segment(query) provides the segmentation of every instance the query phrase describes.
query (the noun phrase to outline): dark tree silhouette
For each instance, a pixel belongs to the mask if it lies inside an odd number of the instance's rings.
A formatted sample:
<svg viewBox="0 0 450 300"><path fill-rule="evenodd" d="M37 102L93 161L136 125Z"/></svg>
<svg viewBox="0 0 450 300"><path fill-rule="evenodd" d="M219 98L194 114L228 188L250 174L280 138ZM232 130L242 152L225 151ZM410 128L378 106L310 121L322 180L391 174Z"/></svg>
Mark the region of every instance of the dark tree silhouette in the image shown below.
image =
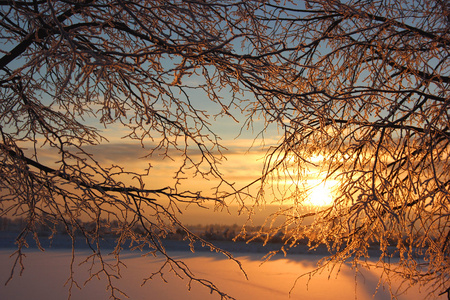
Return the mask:
<svg viewBox="0 0 450 300"><path fill-rule="evenodd" d="M242 204L278 200L284 207L272 218L283 221L283 225L262 228L261 234L269 238L284 230L284 251L306 238L312 247L326 244L332 253L319 267L351 260L356 264L367 264L368 249L375 247L380 251L378 263L390 277L398 275L412 283L431 284L430 296L449 291L450 222L449 217L449 81L450 7L446 1L340 1L326 0L280 3L276 1L87 1L1 1L0 36L2 40L0 70L0 159L1 216L23 216L26 224L17 239L17 264L21 263L27 236L32 235L39 246L36 228L42 224L63 224L70 235L81 232L93 251L92 260L104 264L99 240L102 221L115 222L119 237L114 253L120 262L120 252L126 240L133 240L137 248L147 247L166 256L166 267L210 288L224 298L229 297L210 281L196 277L187 266L167 255L161 237L180 229L191 243L198 241L232 258L231 254L218 248L191 232L179 220L180 204L203 205L209 202L226 207L228 199L237 199ZM277 126L283 133L279 143L268 150L261 178L239 188L224 177L218 167L223 158L224 148L212 125L214 118L225 117L233 121L240 114L247 116L243 127L252 127L255 119L263 119L266 127ZM156 153L180 163L173 185L147 188L153 169L148 166L146 174L135 173L123 163L107 164L97 156L109 136L102 133L101 128L126 130L125 137L146 146L148 157ZM332 205L309 209L310 178L334 184ZM185 177L213 179L213 192L185 189L181 183ZM214 115L195 100L196 93L203 93L219 111ZM114 275L104 267L101 271L109 278L113 297L120 296L113 286ZM85 228L80 219L94 221L94 230ZM389 257L399 255L399 264L390 264ZM142 228L139 233L131 229L138 225Z"/></svg>

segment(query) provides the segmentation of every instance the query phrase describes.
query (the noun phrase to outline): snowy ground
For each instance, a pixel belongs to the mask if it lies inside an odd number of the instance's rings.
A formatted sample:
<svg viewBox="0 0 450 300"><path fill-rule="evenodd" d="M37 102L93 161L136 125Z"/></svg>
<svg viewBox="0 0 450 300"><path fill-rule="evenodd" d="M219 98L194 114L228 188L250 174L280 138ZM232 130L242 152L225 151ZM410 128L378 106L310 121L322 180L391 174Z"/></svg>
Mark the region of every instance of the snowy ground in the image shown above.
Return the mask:
<svg viewBox="0 0 450 300"><path fill-rule="evenodd" d="M307 278L301 279L293 290L290 299L288 293L298 275L313 269L320 256L307 254L291 255L287 258L279 257L261 265L262 253L238 253L238 257L248 275L247 281L236 264L215 253L199 252L195 255L185 251L171 251L174 257L183 259L197 276L213 280L216 285L237 299L270 299L274 300L305 299L390 299L389 292L381 286L373 297L378 283L378 272L374 270L366 270L356 277L358 282L355 286L355 273L347 266L342 268L337 278L333 275L328 280L328 273L317 275L307 284ZM24 273L20 276L16 276L7 286L3 285L9 276L13 261L9 257L14 249L0 249L0 299L10 300L21 299L66 299L68 294L68 289L64 284L69 275L69 265L71 258L70 249L48 250L43 253L35 249L28 249ZM159 268L164 259L160 258L141 257L140 252L124 252L123 258L127 268L123 270L121 279L116 281L117 286L126 291L130 299L212 299L221 299L217 294L210 294L206 288L193 284L191 291L187 291L186 282L166 273L167 284L158 277L141 287L142 279ZM80 289L73 289L72 299L108 299L109 295L105 288L105 280L93 280ZM416 287L398 298L412 300L425 298ZM86 267L77 267L75 276L81 284L87 278ZM77 260L89 254L88 250L77 250Z"/></svg>

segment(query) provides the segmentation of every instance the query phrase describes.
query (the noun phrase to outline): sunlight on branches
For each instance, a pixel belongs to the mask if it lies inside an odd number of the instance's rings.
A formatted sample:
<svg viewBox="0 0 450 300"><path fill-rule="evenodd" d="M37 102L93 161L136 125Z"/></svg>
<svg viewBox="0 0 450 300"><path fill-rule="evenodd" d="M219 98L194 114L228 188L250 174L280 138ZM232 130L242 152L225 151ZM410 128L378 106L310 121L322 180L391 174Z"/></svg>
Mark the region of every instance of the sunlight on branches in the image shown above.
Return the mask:
<svg viewBox="0 0 450 300"><path fill-rule="evenodd" d="M36 228L45 226L52 230L61 223L74 242L76 233L81 232L96 261L102 264L101 227L119 223L114 253L117 257L130 240L135 249L147 249L149 254L161 253L167 260L164 266L218 294L223 299L232 298L214 284L191 273L188 267L165 251L165 237L177 230L183 232L191 250L196 242L232 259L240 269L240 263L229 253L194 233L178 218L189 206L227 211L229 203L239 204L239 213L248 215L249 225L255 212L267 205L279 205L279 209L266 220L259 233L265 242L282 234L281 253L305 240L310 248L326 247L330 254L318 269L351 261L356 267L374 252L380 268L410 284L432 284L429 295L450 293L450 176L448 170L450 163L450 7L445 0L348 0L280 1L260 0L238 1L122 1L105 4L97 1L3 1L0 6L0 102L0 215L26 219L17 241L16 262L21 262L30 237L42 249ZM222 133L233 130L233 137L250 136L262 157L260 172L252 178L244 174L245 164L226 169L227 157L234 152L225 145ZM130 158L141 152L118 147L119 155L107 147L110 131L112 139L141 146L142 167L137 172ZM390 257L398 257L399 263L391 273ZM108 273L105 264L99 273L110 278L118 275ZM111 285L111 298L119 298ZM115 160L103 159L108 151ZM138 225L143 227L139 233L131 229ZM169 160L170 172L162 166ZM93 226L87 229L79 218Z"/></svg>

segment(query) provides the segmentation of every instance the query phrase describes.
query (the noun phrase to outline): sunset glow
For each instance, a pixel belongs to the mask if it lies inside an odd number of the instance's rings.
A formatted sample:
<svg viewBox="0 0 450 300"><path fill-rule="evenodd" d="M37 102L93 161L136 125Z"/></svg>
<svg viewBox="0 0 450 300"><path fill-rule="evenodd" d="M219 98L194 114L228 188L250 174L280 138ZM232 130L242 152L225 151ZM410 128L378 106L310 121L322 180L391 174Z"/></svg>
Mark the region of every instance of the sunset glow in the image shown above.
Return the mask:
<svg viewBox="0 0 450 300"><path fill-rule="evenodd" d="M307 182L310 186L309 195L308 194L307 204L318 207L329 206L333 203L333 195L332 191L337 182L332 181L323 182L320 180L311 180Z"/></svg>

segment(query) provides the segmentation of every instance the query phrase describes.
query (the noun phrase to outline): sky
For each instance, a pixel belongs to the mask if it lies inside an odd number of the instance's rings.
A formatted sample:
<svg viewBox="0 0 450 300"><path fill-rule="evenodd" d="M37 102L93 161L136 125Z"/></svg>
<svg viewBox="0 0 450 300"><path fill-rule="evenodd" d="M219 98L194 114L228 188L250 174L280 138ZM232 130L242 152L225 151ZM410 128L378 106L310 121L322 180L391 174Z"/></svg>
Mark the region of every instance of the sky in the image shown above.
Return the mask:
<svg viewBox="0 0 450 300"><path fill-rule="evenodd" d="M119 123L110 124L106 127L99 123L98 118L93 117L82 120L85 124L100 129L100 134L106 139L97 145L87 145L82 148L91 155L104 167L119 165L125 167L126 171L145 174L147 168L151 166L149 174L143 178L146 189L158 189L169 186L173 187L176 181L174 177L182 162L180 154L172 149L168 153L172 159L165 157L161 151L148 155L158 140L144 139L142 144L138 141L125 138L129 133L129 129ZM234 184L234 188L239 189L258 179L262 173L266 154L269 147L276 145L282 135L274 125L263 130L264 122L260 120L254 120L253 127L249 129L244 126L247 117L239 112L234 110L234 119L226 116L210 119L212 131L221 138L221 144L225 147L223 151L224 157L218 166L221 173L227 181ZM267 216L280 209L280 203L272 203L272 198L270 191L265 193L266 203L262 203L252 211L252 218L249 222L249 210L239 210L243 204L249 209L253 208L254 200L247 198L245 203L239 203L230 198L227 203L229 208L215 208L214 203L205 204L205 208L200 208L194 205L179 204L182 214L178 217L186 224L194 225L201 224L241 224L248 223L254 225L259 225L263 224ZM186 190L197 191L210 195L218 181L213 178L203 179L199 176L194 177L186 171L185 178L178 187L180 191ZM55 163L60 159L57 153L46 146L39 148L39 161L58 169L59 165ZM191 97L197 101L193 105L213 114L217 113L218 105L213 103L203 95L195 94ZM319 189L313 189L312 194L319 198L319 203L329 201L330 194L325 190L325 194ZM131 177L122 173L117 179L130 186L139 183ZM200 157L198 151L192 151L192 157L197 161ZM260 183L256 183L251 191L256 194ZM314 186L320 182L313 182ZM263 131L263 135L258 134Z"/></svg>
<svg viewBox="0 0 450 300"><path fill-rule="evenodd" d="M211 130L221 138L221 145L227 149L223 151L224 157L219 166L219 170L227 181L232 182L237 190L260 177L264 166L264 157L270 146L276 145L282 134L275 125L265 128L264 119L252 119L252 127L248 128L246 124L247 116L231 106L232 100L233 89L227 83L217 86L214 92L221 96L224 104L230 104L229 109L234 118L224 115L214 118L213 116L221 112L224 108L218 103L214 103L200 87L206 82L203 74L192 74L183 76L180 80L179 86L169 84L180 63L180 59L174 55L161 58L161 70L150 70L149 75L153 71L164 80L169 79L166 85L161 85L172 93L182 101L189 101L190 105L210 115ZM120 123L113 123L104 128L100 121L103 97L102 92L106 94L108 90L103 91L101 85L94 109L98 111L96 116L84 116L78 120L82 123L97 128L106 140L100 144L83 146L84 150L93 155L95 159L105 167L117 164L125 167L128 172L145 173L147 168L151 166L149 175L144 178L146 188L161 188L175 185L174 176L180 165L180 156L171 150L169 152L174 160L162 156L160 152L148 157L147 155L158 141L144 140L142 144L138 141L124 138L131 132ZM212 207L203 214L190 206L184 214L187 223L197 224L199 219L204 222L233 223L247 216L228 216L224 213L211 214ZM203 180L198 176L194 178L188 172L179 189L193 190L208 193L217 181L213 179ZM36 100L48 105L53 109L66 109L71 103L63 103L58 108L58 101L48 96L59 93L58 87L51 87L51 80L47 80L43 74L36 74L36 78L42 75L46 81L50 83L47 100L45 88L36 88ZM59 152L49 150L48 144L39 149L39 161L58 169ZM8 65L13 69L19 68L28 58L24 56L13 61ZM164 96L159 95L159 90L154 90L156 104L155 109L168 109L159 102ZM248 99L252 101L253 97L243 90L236 91L241 99ZM204 71L211 72L210 77L217 76L213 67L205 63ZM137 183L125 175L121 175L120 180L130 185ZM236 51L252 51L249 43L249 49L240 50L239 39L236 39ZM69 76L70 83L76 84L77 80ZM33 145L28 145L28 153L32 154ZM199 159L200 155L194 151L193 155L194 159ZM231 211L235 211L235 203L231 201ZM11 43L6 46L12 49L17 44ZM49 70L44 66L40 71L44 73ZM133 111L129 111L129 121L133 116ZM38 148L43 142L42 138L38 142ZM258 135L264 128L264 135ZM122 92L119 87L115 93ZM256 184L254 191L259 191Z"/></svg>
<svg viewBox="0 0 450 300"><path fill-rule="evenodd" d="M221 143L227 149L223 151L225 157L219 165L219 170L228 181L234 184L235 189L242 188L260 177L263 170L266 152L270 146L275 146L281 136L275 127L269 128L264 135L264 139L256 137L259 132L257 121L253 131L240 131L245 116L241 116L240 124L231 119L223 118L213 121L212 128L222 139ZM102 131L109 141L99 145L85 147L87 151L93 153L98 160L106 166L119 163L131 171L144 174L146 168L151 165L150 174L144 178L145 187L158 189L167 186L174 186L175 182L174 176L182 161L176 158L180 154L172 153L174 160L164 157L159 153L154 153L151 157L146 157L152 144L144 145L121 138L126 135L126 130L119 125L114 125ZM262 203L251 212L252 217L249 221L249 210L239 210L243 204L249 209L253 208L254 201L248 198L245 203L240 203L230 199L228 203L228 208L216 208L213 203L205 204L205 208L182 204L180 206L182 214L178 217L185 223L193 225L202 224L244 224L259 225L263 224L267 216L284 207L279 202L272 203L271 191L266 191L265 195L266 203ZM200 191L207 195L212 192L218 181L212 178L204 180L199 176L192 178L189 173L185 173L186 179L181 181L180 190L187 190ZM328 204L331 198L328 188L319 188L312 189L312 195L317 198L319 204ZM314 179L310 181L310 185L320 185L319 181ZM259 188L258 182L251 190L256 194ZM194 152L194 159L199 158L199 154ZM315 206L311 201L310 205Z"/></svg>
<svg viewBox="0 0 450 300"><path fill-rule="evenodd" d="M179 153L172 149L169 153L172 159L163 156L161 151L148 156L150 151L158 140L144 139L142 144L138 141L125 137L130 133L129 129L119 123L108 124L106 127L99 123L99 116L85 116L81 123L97 128L105 139L99 145L86 145L82 148L91 155L104 167L119 165L125 167L127 171L145 174L147 168L151 166L149 174L144 177L145 189L158 189L168 186L173 187L176 181L174 177L182 161ZM219 165L219 172L238 189L259 178L263 169L264 157L268 147L275 145L280 137L277 128L273 126L265 130L264 137L258 135L262 129L263 124L262 120L255 120L251 129L241 128L245 125L246 116L235 110L233 119L227 116L210 119L212 131L221 138L221 145L225 147L223 151L224 157ZM187 224L243 224L248 220L247 210L238 213L240 205L233 201L229 201L229 209L218 209L212 205L205 205L206 209L196 207L192 205L179 205L182 212L179 218ZM198 176L191 179L191 174L185 173L186 179L181 181L180 190L187 190L200 191L208 195L218 181L210 177L207 181ZM39 161L58 170L60 157L58 152L45 145L40 148L38 139ZM221 109L218 104L213 103L204 95L199 94L194 91L190 98L194 99L193 105L214 115ZM260 213L253 217L252 223L262 224L266 215L277 208L264 206L256 210ZM117 178L127 185L136 185L137 181L124 174ZM33 149L32 144L27 144L24 150L31 157ZM198 151L192 151L193 160L201 158ZM254 203L244 203L250 207Z"/></svg>
<svg viewBox="0 0 450 300"><path fill-rule="evenodd" d="M282 134L275 125L265 128L265 122L261 119L252 119L252 123L250 128L246 126L247 115L230 106L231 117L224 115L214 118L213 116L221 112L223 108L220 104L212 102L202 89L186 87L187 97L180 90L179 99L186 102L188 97L191 106L210 114L211 130L221 138L221 145L227 149L223 150L224 157L219 166L219 170L227 181L233 183L236 190L259 178L263 170L264 164L264 157L269 147L277 144ZM174 177L181 163L180 154L170 150L173 160L163 156L161 152L153 154L151 157L147 156L157 140L146 139L142 142L125 138L131 131L118 122L110 124L105 127L99 120L102 106L96 103L98 111L97 116L84 116L78 120L83 124L97 128L105 140L99 145L86 145L82 148L93 156L104 168L117 164L126 167L126 171L141 173L145 173L147 168L151 166L149 175L144 178L145 187L157 189L175 185ZM188 224L198 224L200 219L203 223L232 223L241 222L248 217L244 215L237 216L236 202L229 202L231 215L227 212L210 212L215 209L211 206L206 210L195 209L191 206L184 210L182 219ZM204 180L199 176L192 178L191 174L187 173L178 190L187 190L200 191L208 194L217 182L211 178ZM60 167L56 161L60 160L59 153L49 150L48 144L39 149L39 161L57 169ZM182 86L199 87L205 82L201 75L194 74L181 78ZM225 104L232 102L230 87L225 85L217 92ZM179 61L167 59L163 67L169 69L174 68ZM129 185L138 183L125 175L120 175L120 180ZM266 210L263 215L274 209L271 205L269 195L269 202L262 206L258 211ZM52 98L45 99L45 95L35 95L43 96L42 100L43 104L49 104L53 102ZM195 151L191 153L194 159L200 159L200 155ZM239 97L252 100L251 96L244 93ZM167 109L157 102L154 108ZM32 153L33 145L28 145L28 153ZM58 109L56 101L50 108ZM178 87L170 87L171 91L176 92ZM65 109L68 104L64 103L59 109ZM102 95L99 95L98 103L102 102ZM260 224L262 218L254 217ZM253 191L259 191L256 184ZM253 203L244 203L250 207ZM132 117L133 111L127 113Z"/></svg>
<svg viewBox="0 0 450 300"><path fill-rule="evenodd" d="M239 137L240 125L231 120L222 119L215 124L216 132L222 139L222 145L227 149L223 151L224 157L219 166L219 170L228 181L234 183L236 188L242 187L260 177L263 169L264 156L268 146L275 144L278 138L276 130L266 135L264 148L260 144L261 140L255 140L251 138L252 133L242 131ZM149 163L152 167L145 181L147 188L160 188L166 186L173 186L175 182L174 176L181 163L181 159L176 159L177 153L173 155L174 161L163 157L159 152L150 157L145 157L149 150L146 145L145 149L138 143L134 143L120 139L120 130L108 129L105 133L110 142L95 147L92 151L96 153L98 158L106 164L112 164L120 162L129 169L142 174ZM180 219L189 224L232 224L245 222L248 217L246 213L238 214L238 206L236 202L230 202L229 211L214 209L213 205L207 205L208 209L204 209L193 206L186 206ZM192 178L186 173L187 179L181 181L180 190L187 189L198 191L208 194L218 181L213 179L203 180L199 176ZM255 216L253 221L259 224L263 223L264 217L272 208L263 213L258 210L262 215Z"/></svg>

